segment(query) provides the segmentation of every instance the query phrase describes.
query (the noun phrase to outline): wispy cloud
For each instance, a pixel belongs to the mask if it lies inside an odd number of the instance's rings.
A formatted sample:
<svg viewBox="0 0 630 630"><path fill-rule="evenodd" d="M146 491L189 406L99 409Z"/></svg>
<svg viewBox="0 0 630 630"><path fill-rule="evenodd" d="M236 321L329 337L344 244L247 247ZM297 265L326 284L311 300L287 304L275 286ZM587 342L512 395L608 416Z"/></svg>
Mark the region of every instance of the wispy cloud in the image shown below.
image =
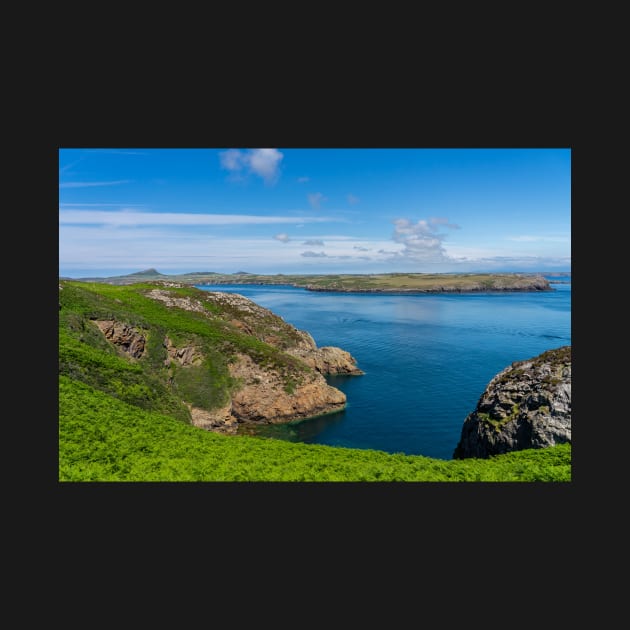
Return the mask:
<svg viewBox="0 0 630 630"><path fill-rule="evenodd" d="M114 206L119 208L124 207L129 207L133 206L140 207L147 205L142 203L126 203L122 202L116 203L78 203L60 202L59 206L78 207L93 207Z"/></svg>
<svg viewBox="0 0 630 630"><path fill-rule="evenodd" d="M335 221L341 220L327 217L305 217L271 216L224 214L165 213L145 212L140 212L132 210L124 211L96 211L68 210L59 208L59 224L73 224L126 225L132 226L149 225L179 225L183 226L204 225L289 224Z"/></svg>
<svg viewBox="0 0 630 630"><path fill-rule="evenodd" d="M243 171L254 174L261 177L267 185L275 184L280 174L280 163L284 156L281 152L274 148L269 149L250 149L245 151L234 149L230 149L219 154L220 163L221 167L233 173Z"/></svg>
<svg viewBox="0 0 630 630"><path fill-rule="evenodd" d="M236 170L240 170L246 165L245 154L238 150L232 149L219 153L220 164L222 168L232 171Z"/></svg>
<svg viewBox="0 0 630 630"><path fill-rule="evenodd" d="M297 180L298 183L305 183L309 181L310 179L309 177L303 176L302 177L298 177Z"/></svg>
<svg viewBox="0 0 630 630"><path fill-rule="evenodd" d="M59 183L59 188L76 188L87 187L110 186L131 183L131 180L115 180L111 181L84 182L67 182Z"/></svg>
<svg viewBox="0 0 630 630"><path fill-rule="evenodd" d="M310 205L315 209L319 209L322 202L328 201L327 199L320 191L315 193L309 193L307 196Z"/></svg>
<svg viewBox="0 0 630 630"><path fill-rule="evenodd" d="M147 151L140 151L129 149L90 149L89 152L94 152L111 154L130 155L148 155Z"/></svg>
<svg viewBox="0 0 630 630"><path fill-rule="evenodd" d="M517 236L507 237L507 240L511 241L520 242L558 242L567 243L571 241L570 236L546 236L538 235L536 236L524 235Z"/></svg>
<svg viewBox="0 0 630 630"><path fill-rule="evenodd" d="M310 239L303 242L304 245L317 246L324 246L324 242L322 240L316 239Z"/></svg>
<svg viewBox="0 0 630 630"><path fill-rule="evenodd" d="M309 250L302 253L301 252L301 257L324 258L328 256L323 252L314 252Z"/></svg>
<svg viewBox="0 0 630 630"><path fill-rule="evenodd" d="M279 233L273 236L274 239L284 243L287 243L290 239L289 235L285 233Z"/></svg>
<svg viewBox="0 0 630 630"><path fill-rule="evenodd" d="M352 194L348 194L346 197L347 201L350 205L353 205L359 202L360 200L359 198Z"/></svg>
<svg viewBox="0 0 630 630"><path fill-rule="evenodd" d="M81 157L76 160L64 166L59 169L59 175L60 175L68 170L84 159L84 157Z"/></svg>

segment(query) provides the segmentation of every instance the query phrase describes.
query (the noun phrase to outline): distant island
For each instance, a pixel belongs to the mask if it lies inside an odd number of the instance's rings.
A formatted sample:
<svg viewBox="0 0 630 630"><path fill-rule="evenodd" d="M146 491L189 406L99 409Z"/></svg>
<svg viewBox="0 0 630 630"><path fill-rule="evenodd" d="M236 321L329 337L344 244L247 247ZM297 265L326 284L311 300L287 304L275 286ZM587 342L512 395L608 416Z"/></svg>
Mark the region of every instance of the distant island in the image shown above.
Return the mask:
<svg viewBox="0 0 630 630"><path fill-rule="evenodd" d="M170 275L161 273L152 267L151 269L120 276L79 278L75 280L86 282L97 282L121 285L159 281L195 285L247 284L264 285L288 285L312 291L379 293L385 292L404 293L455 293L478 292L535 291L554 291L549 281L540 274L516 273L393 273L371 274L272 274L268 275L243 272L228 274L213 272L196 272Z"/></svg>

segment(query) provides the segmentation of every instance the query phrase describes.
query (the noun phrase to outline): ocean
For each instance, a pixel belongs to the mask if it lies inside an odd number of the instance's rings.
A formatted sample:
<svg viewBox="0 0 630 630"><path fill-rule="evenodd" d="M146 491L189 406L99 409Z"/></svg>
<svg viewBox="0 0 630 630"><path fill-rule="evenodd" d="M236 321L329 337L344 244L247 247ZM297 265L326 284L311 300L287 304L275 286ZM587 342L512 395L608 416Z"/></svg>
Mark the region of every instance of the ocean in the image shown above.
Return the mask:
<svg viewBox="0 0 630 630"><path fill-rule="evenodd" d="M533 357L547 350L571 344L571 285L566 278L548 277L554 292L442 294L337 293L313 292L291 286L269 285L198 285L199 289L238 293L269 309L297 328L308 331L319 346L337 346L351 353L365 374L358 376L328 376L327 381L347 395L347 407L344 411L303 421L262 428L260 434L285 440L426 456L449 461L458 442L464 420L473 410L491 378L513 362Z"/></svg>

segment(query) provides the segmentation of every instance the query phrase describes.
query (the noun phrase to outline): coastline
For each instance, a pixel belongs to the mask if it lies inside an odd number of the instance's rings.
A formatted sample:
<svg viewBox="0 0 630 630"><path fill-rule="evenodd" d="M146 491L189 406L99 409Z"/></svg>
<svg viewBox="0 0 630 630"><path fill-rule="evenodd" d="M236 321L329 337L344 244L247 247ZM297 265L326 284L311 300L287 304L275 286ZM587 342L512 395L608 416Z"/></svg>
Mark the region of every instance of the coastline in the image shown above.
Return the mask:
<svg viewBox="0 0 630 630"><path fill-rule="evenodd" d="M200 287L230 285L248 285L267 286L284 285L316 292L349 293L398 293L405 294L446 293L535 292L556 290L551 286L551 281L540 273L464 273L460 274L442 273L431 274L419 273L347 274L324 274L316 275L294 274L276 274L270 275L246 273L222 274L211 272L200 272L171 275L163 274L154 269L143 272L104 278L80 278L75 280L81 282L92 282L122 285L145 283L174 283Z"/></svg>

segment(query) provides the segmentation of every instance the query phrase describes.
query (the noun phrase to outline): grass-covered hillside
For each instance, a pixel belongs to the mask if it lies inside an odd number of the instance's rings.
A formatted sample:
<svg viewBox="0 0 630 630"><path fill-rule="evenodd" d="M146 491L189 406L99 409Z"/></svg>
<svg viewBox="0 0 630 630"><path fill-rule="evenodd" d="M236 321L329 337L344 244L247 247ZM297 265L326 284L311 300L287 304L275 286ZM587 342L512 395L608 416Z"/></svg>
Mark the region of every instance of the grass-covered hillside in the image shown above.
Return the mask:
<svg viewBox="0 0 630 630"><path fill-rule="evenodd" d="M224 435L199 428L191 423L191 405L211 411L222 407L243 384L229 374L232 360L243 355L286 379L286 393L290 396L295 383L308 377L312 369L282 349L295 345L290 328L282 327L271 313L254 319L234 310L230 302L213 301L192 287L168 287L149 283L120 286L61 280L59 298L59 481L571 481L571 446L566 444L544 449L514 452L485 460L470 459L450 461L375 451L302 444L245 435ZM172 304L148 296L158 287L173 297ZM175 349L185 349L186 367L174 360ZM115 343L103 333L113 331L113 322L118 322ZM274 346L262 340L272 335ZM194 305L197 310L180 307L184 304Z"/></svg>
<svg viewBox="0 0 630 630"><path fill-rule="evenodd" d="M289 326L279 326L273 315L248 321L246 333L243 328L247 314L239 313L230 302L214 302L208 293L192 287L171 287L148 283L123 286L61 281L59 295L59 373L85 383L121 400L147 410L168 414L185 422L191 421L189 408L183 401L211 412L228 402L230 393L241 384L230 375L228 366L237 355L246 355L255 363L281 375L287 388L312 370L296 358L282 351L298 340L290 338L297 333ZM97 325L102 322L119 322L128 328L121 333L118 346L108 341ZM194 349L191 364L183 368L178 361L170 361L165 339L174 347ZM142 358L134 359L125 347L125 334L141 338L143 346ZM176 307L148 296L157 291L169 295ZM260 339L273 332L275 346Z"/></svg>

